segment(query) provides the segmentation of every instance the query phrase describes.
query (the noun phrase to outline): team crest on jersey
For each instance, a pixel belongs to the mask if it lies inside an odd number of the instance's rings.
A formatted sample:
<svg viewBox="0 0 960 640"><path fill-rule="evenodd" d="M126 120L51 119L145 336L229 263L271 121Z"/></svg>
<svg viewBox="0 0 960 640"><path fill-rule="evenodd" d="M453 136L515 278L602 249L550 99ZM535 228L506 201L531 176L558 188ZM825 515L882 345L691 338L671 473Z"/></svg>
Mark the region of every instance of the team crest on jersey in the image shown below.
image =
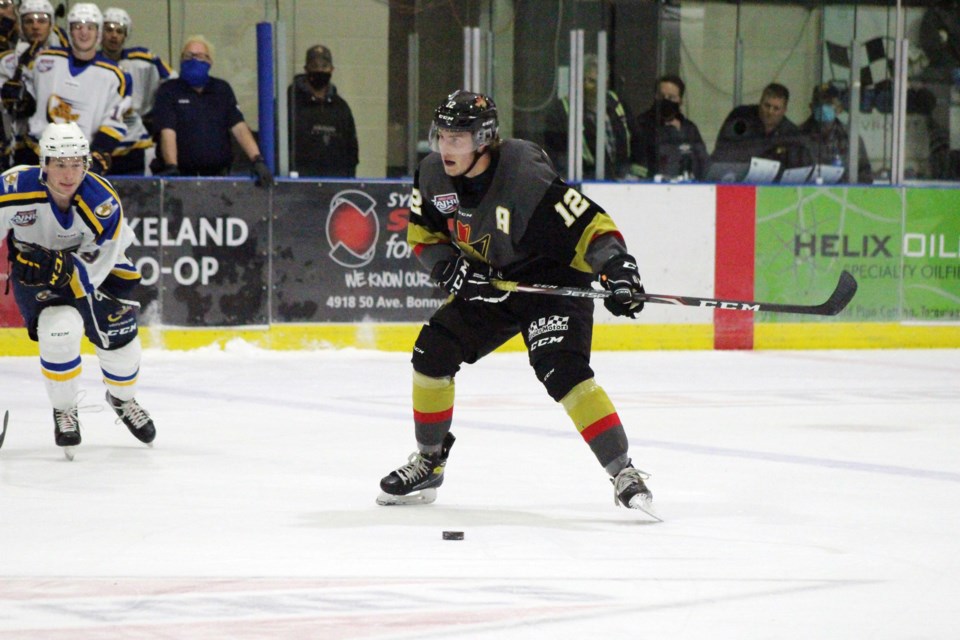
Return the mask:
<svg viewBox="0 0 960 640"><path fill-rule="evenodd" d="M12 224L18 226L25 227L34 225L37 220L37 209L31 209L33 210L17 211L11 219Z"/></svg>
<svg viewBox="0 0 960 640"><path fill-rule="evenodd" d="M44 73L52 69L54 65L54 60L47 58L43 58L38 61L36 68L39 73Z"/></svg>
<svg viewBox="0 0 960 640"><path fill-rule="evenodd" d="M455 223L455 236L459 245L468 247L478 255L486 260L491 238L489 234L483 236L475 240L471 240L472 229L471 225L462 223L458 219Z"/></svg>
<svg viewBox="0 0 960 640"><path fill-rule="evenodd" d="M104 219L109 218L117 209L115 202L111 200L108 200L98 206L93 210L97 218Z"/></svg>
<svg viewBox="0 0 960 640"><path fill-rule="evenodd" d="M50 96L48 103L47 113L49 122L62 123L76 122L80 118L79 114L73 112L73 104L55 94Z"/></svg>
<svg viewBox="0 0 960 640"><path fill-rule="evenodd" d="M431 199L434 205L442 214L453 214L459 207L459 201L456 193L449 193L435 196Z"/></svg>

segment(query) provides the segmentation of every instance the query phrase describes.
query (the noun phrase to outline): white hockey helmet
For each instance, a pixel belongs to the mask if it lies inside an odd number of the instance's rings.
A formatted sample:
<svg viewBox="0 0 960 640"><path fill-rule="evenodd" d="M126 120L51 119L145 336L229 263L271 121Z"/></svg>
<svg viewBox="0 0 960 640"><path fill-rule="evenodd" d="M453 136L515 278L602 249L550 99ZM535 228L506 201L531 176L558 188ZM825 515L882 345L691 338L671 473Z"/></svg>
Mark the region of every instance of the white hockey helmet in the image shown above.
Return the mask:
<svg viewBox="0 0 960 640"><path fill-rule="evenodd" d="M19 14L21 21L21 29L22 27L22 18L27 15L32 14L46 14L52 23L54 16L54 8L49 0L23 0L20 5L19 10Z"/></svg>
<svg viewBox="0 0 960 640"><path fill-rule="evenodd" d="M123 9L115 7L108 7L103 13L103 22L117 24L123 27L125 35L129 38L132 28L132 21L128 13Z"/></svg>
<svg viewBox="0 0 960 640"><path fill-rule="evenodd" d="M72 7L67 15L68 30L71 25L78 23L92 23L97 25L97 44L99 45L102 35L103 21L103 16L99 8L96 4L87 2L82 2L76 4Z"/></svg>
<svg viewBox="0 0 960 640"><path fill-rule="evenodd" d="M89 162L89 143L79 126L74 122L68 123L50 123L43 130L39 143L39 157L41 169L45 166L48 160L52 158L68 158L79 157L84 158L85 162Z"/></svg>

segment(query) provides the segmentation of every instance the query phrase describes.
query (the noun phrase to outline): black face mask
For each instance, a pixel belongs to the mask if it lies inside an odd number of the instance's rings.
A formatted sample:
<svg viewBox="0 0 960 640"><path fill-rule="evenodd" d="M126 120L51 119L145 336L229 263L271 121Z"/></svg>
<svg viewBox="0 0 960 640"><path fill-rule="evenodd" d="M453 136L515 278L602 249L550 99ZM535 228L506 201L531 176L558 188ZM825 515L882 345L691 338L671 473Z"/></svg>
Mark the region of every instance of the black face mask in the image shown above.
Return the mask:
<svg viewBox="0 0 960 640"><path fill-rule="evenodd" d="M654 106L660 117L660 122L667 122L672 120L678 116L680 112L680 108L679 104L670 100L662 99L656 99Z"/></svg>
<svg viewBox="0 0 960 640"><path fill-rule="evenodd" d="M328 86L331 78L331 72L307 72L307 81L315 90L322 90Z"/></svg>

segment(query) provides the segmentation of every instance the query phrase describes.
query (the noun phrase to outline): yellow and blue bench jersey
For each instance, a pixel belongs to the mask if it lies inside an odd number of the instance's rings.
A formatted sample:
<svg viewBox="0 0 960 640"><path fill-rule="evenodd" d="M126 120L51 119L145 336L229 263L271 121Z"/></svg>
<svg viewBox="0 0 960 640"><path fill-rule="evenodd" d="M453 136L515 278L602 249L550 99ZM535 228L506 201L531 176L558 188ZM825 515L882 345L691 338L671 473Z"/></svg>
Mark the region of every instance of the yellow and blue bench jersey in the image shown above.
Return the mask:
<svg viewBox="0 0 960 640"><path fill-rule="evenodd" d="M56 250L69 250L75 255L75 270L69 287L78 298L92 293L110 274L125 279L136 279L140 277L134 265L125 255L125 250L134 242L134 234L124 220L122 207L117 193L107 180L89 171L83 179L67 210L63 211L55 204L48 190L40 181L40 167L17 166L1 174L2 186L0 193L0 236L5 236L12 229L14 241L33 244Z"/></svg>

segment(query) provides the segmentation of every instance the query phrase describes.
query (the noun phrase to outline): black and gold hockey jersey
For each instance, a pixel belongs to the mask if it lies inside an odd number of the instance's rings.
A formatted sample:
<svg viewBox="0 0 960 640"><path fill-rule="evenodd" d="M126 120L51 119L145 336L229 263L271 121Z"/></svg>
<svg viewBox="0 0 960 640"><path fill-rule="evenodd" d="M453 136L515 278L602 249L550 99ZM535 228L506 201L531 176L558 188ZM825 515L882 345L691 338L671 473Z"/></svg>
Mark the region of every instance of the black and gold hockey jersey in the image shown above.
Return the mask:
<svg viewBox="0 0 960 640"><path fill-rule="evenodd" d="M529 141L508 138L494 148L490 169L475 178L447 177L439 153L432 153L423 160L415 177L407 239L428 271L438 262L462 252L472 259L488 263L501 272L504 278L570 286L584 286L609 258L626 251L622 237L610 216L580 192L562 180L541 148Z"/></svg>

